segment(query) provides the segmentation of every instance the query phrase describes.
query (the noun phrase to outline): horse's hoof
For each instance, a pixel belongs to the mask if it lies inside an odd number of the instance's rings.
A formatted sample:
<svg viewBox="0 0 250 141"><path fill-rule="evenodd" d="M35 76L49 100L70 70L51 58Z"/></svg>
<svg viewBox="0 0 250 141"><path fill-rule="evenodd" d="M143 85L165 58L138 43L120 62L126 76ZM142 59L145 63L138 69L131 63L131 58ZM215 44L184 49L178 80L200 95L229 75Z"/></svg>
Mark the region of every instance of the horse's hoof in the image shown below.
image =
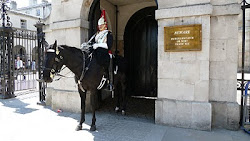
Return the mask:
<svg viewBox="0 0 250 141"><path fill-rule="evenodd" d="M116 113L120 112L119 111L119 107L116 107L115 110Z"/></svg>
<svg viewBox="0 0 250 141"><path fill-rule="evenodd" d="M82 125L77 125L76 129L75 130L77 131L82 130Z"/></svg>
<svg viewBox="0 0 250 141"><path fill-rule="evenodd" d="M96 131L96 125L92 125L90 129L90 131Z"/></svg>
<svg viewBox="0 0 250 141"><path fill-rule="evenodd" d="M126 114L125 110L122 110L122 115L125 115Z"/></svg>

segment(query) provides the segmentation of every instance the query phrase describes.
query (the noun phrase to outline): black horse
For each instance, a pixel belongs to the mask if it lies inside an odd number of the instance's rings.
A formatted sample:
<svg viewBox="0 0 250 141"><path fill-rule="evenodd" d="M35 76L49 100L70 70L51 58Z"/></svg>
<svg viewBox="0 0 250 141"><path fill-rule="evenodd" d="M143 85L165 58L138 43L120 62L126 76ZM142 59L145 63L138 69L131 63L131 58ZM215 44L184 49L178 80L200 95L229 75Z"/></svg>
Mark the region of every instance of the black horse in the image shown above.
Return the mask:
<svg viewBox="0 0 250 141"><path fill-rule="evenodd" d="M53 81L53 75L59 73L63 65L69 68L75 75L75 79L78 84L78 91L80 95L81 101L81 118L79 124L76 129L77 131L82 129L82 124L85 120L85 103L86 95L87 91L90 91L91 95L90 97L91 101L92 112L93 116L92 117L92 121L90 130L95 132L96 128L95 122L96 122L95 112L96 108L96 102L95 98L99 90L96 88L99 86L104 74L106 70L101 66L97 62L96 57L95 50L89 52L89 50L82 50L74 47L70 47L66 45L57 46L56 42L48 48L45 54L45 65L43 71L43 80L49 83ZM118 69L117 73L114 77L114 81L115 95L117 99L116 106L115 110L117 111L119 108L125 111L126 100L125 97L126 82L125 73L126 70L124 58L122 57L115 57L114 61L118 65ZM118 85L121 89L120 93L116 93Z"/></svg>

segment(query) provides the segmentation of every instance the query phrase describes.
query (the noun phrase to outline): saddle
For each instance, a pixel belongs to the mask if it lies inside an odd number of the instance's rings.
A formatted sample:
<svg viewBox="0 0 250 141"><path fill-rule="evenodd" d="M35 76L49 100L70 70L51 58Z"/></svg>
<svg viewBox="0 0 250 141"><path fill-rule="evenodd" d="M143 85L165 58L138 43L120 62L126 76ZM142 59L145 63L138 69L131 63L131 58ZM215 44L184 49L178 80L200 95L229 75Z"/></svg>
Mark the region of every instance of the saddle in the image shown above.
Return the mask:
<svg viewBox="0 0 250 141"><path fill-rule="evenodd" d="M105 69L105 71L98 87L97 88L98 90L102 89L105 84L107 83L107 88L104 88L109 91L113 91L114 89L113 85L114 81L114 74L116 74L118 69L118 65L115 70L114 72L113 65L114 65L113 62L114 55L110 52L109 53L109 61L108 70ZM91 63L92 59L92 54L94 51L94 50L92 46L88 41L88 43L84 43L81 45L81 49L83 53L83 62L85 62L86 58L89 59L87 58L91 57L88 64L87 66L85 63L83 65L85 69L84 70L82 74L80 79L78 81L79 85L80 83L80 82L83 78ZM86 55L89 56L89 57L85 57Z"/></svg>

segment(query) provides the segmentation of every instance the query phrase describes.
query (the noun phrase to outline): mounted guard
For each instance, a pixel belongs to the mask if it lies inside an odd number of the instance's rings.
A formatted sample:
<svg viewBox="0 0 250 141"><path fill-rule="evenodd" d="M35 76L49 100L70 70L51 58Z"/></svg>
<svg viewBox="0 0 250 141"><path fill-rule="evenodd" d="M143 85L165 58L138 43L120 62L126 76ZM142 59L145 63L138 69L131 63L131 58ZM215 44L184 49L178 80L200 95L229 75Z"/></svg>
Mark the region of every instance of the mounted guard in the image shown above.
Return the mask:
<svg viewBox="0 0 250 141"><path fill-rule="evenodd" d="M92 45L92 46L94 50L94 56L96 56L97 62L100 65L105 69L105 73L101 81L99 86L97 88L98 90L102 88L107 80L108 88L108 90L113 91L113 81L114 77L113 68L113 61L112 59L113 57L111 49L112 48L113 40L112 32L109 30L108 29L105 14L105 10L102 10L102 13L100 18L98 21L98 29L97 33L95 33L87 43L83 43L81 46L82 50L84 50L86 46ZM113 98L113 93L112 96Z"/></svg>
<svg viewBox="0 0 250 141"><path fill-rule="evenodd" d="M107 26L105 16L105 11L103 11L101 17L98 22L98 26L99 30L87 43L83 43L81 49L75 47L71 47L66 45L57 45L56 40L53 45L46 47L45 60L43 71L43 78L38 80L38 81L50 83L52 82L55 75L60 76L64 76L59 74L62 69L63 64L70 69L75 75L75 80L78 85L78 91L80 95L81 101L81 117L79 123L76 128L77 131L82 129L82 125L85 120L85 104L87 91L90 91L90 103L92 111L92 121L90 131L96 131L96 119L95 112L97 105L96 101L96 97L99 91L103 86L107 78L109 79L108 85L113 95L115 90L116 98L116 106L115 111L117 112L121 111L123 115L125 114L126 100L125 90L126 88L126 63L125 59L121 56L117 56L113 59L119 69L116 73L115 77L113 77L114 71L113 73L112 55L110 50L112 46L113 39L111 31L107 30ZM113 84L113 78L116 79L115 80Z"/></svg>

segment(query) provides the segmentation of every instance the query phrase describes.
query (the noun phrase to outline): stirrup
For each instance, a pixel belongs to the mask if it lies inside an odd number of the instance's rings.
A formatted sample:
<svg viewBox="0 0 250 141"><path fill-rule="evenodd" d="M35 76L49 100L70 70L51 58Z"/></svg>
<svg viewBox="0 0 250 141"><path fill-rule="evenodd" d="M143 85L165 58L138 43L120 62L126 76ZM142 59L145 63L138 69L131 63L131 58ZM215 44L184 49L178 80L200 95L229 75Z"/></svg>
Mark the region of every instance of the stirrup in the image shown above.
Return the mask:
<svg viewBox="0 0 250 141"><path fill-rule="evenodd" d="M109 91L113 91L114 90L114 86L112 84L108 84L108 89Z"/></svg>
<svg viewBox="0 0 250 141"><path fill-rule="evenodd" d="M97 88L99 90L103 87L107 79L107 78L104 77L104 74L99 85Z"/></svg>

